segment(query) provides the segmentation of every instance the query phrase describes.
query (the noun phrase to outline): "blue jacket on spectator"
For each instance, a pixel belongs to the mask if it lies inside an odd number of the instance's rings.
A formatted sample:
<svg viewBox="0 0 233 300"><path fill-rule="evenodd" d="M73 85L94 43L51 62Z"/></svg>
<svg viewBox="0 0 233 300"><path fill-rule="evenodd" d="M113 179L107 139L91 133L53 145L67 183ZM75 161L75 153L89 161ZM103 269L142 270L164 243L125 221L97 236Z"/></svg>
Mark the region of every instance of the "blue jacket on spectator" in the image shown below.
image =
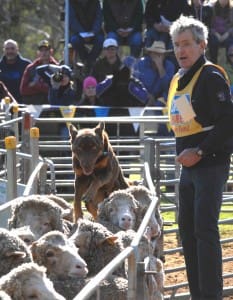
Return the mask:
<svg viewBox="0 0 233 300"><path fill-rule="evenodd" d="M17 57L16 62L11 64L7 64L5 56L2 57L0 61L0 81L2 81L18 103L21 103L20 86L21 79L23 75L25 69L27 65L28 65L32 62L28 59L24 58L20 55L18 53Z"/></svg>
<svg viewBox="0 0 233 300"><path fill-rule="evenodd" d="M167 99L168 90L169 88L170 82L175 72L175 67L173 63L168 59L165 59L164 62L165 70L166 70L165 74L161 79L159 75L155 70L155 68L153 68L153 62L150 56L149 55L144 57L143 57L135 64L134 69L134 76L140 80L144 85L149 93L154 97L154 99L161 97L165 99Z"/></svg>

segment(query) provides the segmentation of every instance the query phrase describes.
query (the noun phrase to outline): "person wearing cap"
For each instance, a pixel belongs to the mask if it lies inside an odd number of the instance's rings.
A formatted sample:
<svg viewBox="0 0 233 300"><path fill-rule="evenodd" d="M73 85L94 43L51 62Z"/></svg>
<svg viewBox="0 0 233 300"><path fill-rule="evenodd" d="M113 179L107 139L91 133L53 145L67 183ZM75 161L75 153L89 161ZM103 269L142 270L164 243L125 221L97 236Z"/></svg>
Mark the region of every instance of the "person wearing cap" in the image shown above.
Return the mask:
<svg viewBox="0 0 233 300"><path fill-rule="evenodd" d="M152 106L165 107L166 105L168 91L171 79L175 73L175 65L165 56L172 51L170 50L166 50L164 42L160 41L156 41L149 47L145 47L146 54L134 64L133 71L134 76L141 80L150 94L150 101L149 105ZM168 130L166 124L159 124L157 135L161 136L170 135ZM156 114L160 115L162 111L155 111Z"/></svg>
<svg viewBox="0 0 233 300"><path fill-rule="evenodd" d="M19 52L19 48L18 44L15 40L11 39L9 39L4 41L3 46L3 56L1 57L0 64L0 79L5 85L7 89L10 93L13 98L19 103L23 102L22 101L20 93L20 84L23 74L24 71L27 65L28 65L32 62L30 60L23 57L21 55Z"/></svg>
<svg viewBox="0 0 233 300"><path fill-rule="evenodd" d="M46 64L59 64L52 55L53 51L50 44L48 40L41 40L38 44L37 58L30 64L26 68L23 75L20 86L20 92L22 96L22 103L27 104L48 104L48 95L49 87L48 83L43 80L38 74L36 70L38 66Z"/></svg>
<svg viewBox="0 0 233 300"><path fill-rule="evenodd" d="M70 36L70 42L75 50L82 63L84 63L87 69L87 72L89 72L97 58L100 54L102 49L102 44L104 40L104 33L102 27L102 21L103 21L101 5L99 0L71 0L69 7L69 28L71 33ZM88 47L90 43L91 47Z"/></svg>
<svg viewBox="0 0 233 300"><path fill-rule="evenodd" d="M112 38L118 41L118 45L126 45L130 47L130 55L135 57L139 57L141 53L142 45L142 31L143 15L143 11L144 1L140 0L103 0L103 7L104 25L105 31L107 34L107 38Z"/></svg>
<svg viewBox="0 0 233 300"><path fill-rule="evenodd" d="M36 67L36 70L39 76L49 85L48 100L49 104L52 105L60 106L77 105L78 101L78 95L71 79L72 75L72 69L67 65L60 65L47 64Z"/></svg>
<svg viewBox="0 0 233 300"><path fill-rule="evenodd" d="M105 79L106 75L111 75L120 68L120 67L122 63L120 58L118 54L118 44L116 40L111 38L106 38L103 44L103 52L102 50L103 55L97 59L96 63L94 64L93 69L91 73L97 80L99 82L100 82Z"/></svg>

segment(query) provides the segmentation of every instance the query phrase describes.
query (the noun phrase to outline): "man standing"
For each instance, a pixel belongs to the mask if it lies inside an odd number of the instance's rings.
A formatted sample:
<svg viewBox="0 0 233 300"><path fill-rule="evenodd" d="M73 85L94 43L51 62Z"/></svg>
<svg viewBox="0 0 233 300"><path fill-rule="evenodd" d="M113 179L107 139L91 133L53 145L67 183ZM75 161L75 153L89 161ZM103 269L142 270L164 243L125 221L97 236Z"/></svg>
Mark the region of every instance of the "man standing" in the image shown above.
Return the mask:
<svg viewBox="0 0 233 300"><path fill-rule="evenodd" d="M0 80L4 83L8 90L12 95L18 103L21 103L20 86L20 82L24 71L27 65L31 63L31 61L27 59L22 57L19 53L19 49L18 44L15 40L11 39L9 39L4 42L3 47L3 55L0 61Z"/></svg>
<svg viewBox="0 0 233 300"><path fill-rule="evenodd" d="M49 85L37 74L36 67L46 64L59 64L52 56L52 50L50 45L47 40L41 40L38 45L38 58L33 61L25 70L21 81L20 90L23 100L23 104L48 104L48 97Z"/></svg>
<svg viewBox="0 0 233 300"><path fill-rule="evenodd" d="M233 108L227 76L224 70L219 66L207 61L204 53L207 46L208 30L206 26L198 20L182 16L173 23L170 29L175 55L180 67L179 71L172 79L168 97L170 122L176 138L177 160L182 166L179 189L179 213L178 222L183 249L190 291L192 299L205 299L218 300L222 299L223 280L222 275L222 258L218 224L218 220L221 206L223 189L229 173L230 157L232 152L233 120Z"/></svg>

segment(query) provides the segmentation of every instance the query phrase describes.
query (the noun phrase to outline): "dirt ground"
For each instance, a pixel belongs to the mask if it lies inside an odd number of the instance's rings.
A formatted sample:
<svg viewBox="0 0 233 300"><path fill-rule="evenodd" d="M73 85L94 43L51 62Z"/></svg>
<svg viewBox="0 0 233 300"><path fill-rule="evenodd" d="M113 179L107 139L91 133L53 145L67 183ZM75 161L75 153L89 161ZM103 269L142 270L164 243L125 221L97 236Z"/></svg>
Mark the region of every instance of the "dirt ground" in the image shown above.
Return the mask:
<svg viewBox="0 0 233 300"><path fill-rule="evenodd" d="M170 291L166 291L166 287L169 286L182 283L183 282L187 282L187 278L185 272L186 271L179 271L177 272L173 272L166 274L165 279L165 295L171 295L171 289ZM184 266L184 262L183 255L178 253L173 253L175 254L166 254L164 268L167 269L171 269L177 267ZM177 244L176 234L167 234L164 238L164 249L166 250L178 247ZM223 256L226 257L232 257L232 243L227 243L229 244L225 244L222 246L223 252ZM227 262L223 263L223 273L232 273L233 271L233 262L231 261L232 262ZM224 287L226 287L233 286L233 279L231 278L227 278L229 279L224 279ZM178 294L181 293L186 293L190 291L188 289L183 287L184 288L179 288L176 293ZM224 297L224 300L233 300L233 294L232 296Z"/></svg>

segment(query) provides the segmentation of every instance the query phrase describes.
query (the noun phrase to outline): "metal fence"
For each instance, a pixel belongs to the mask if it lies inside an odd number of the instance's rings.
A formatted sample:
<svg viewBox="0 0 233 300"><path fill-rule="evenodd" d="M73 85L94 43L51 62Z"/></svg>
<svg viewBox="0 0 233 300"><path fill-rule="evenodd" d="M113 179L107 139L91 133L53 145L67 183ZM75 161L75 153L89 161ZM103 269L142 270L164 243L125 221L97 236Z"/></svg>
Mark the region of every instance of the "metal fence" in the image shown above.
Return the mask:
<svg viewBox="0 0 233 300"><path fill-rule="evenodd" d="M174 220L164 223L164 238L170 234L177 234L177 247L173 249L163 248L166 256L176 253L182 253L182 249L179 244L179 237L177 229L169 229L169 225L176 225L176 221L178 202L178 188L180 167L175 161L174 138L156 137L156 129L158 124L168 122L166 117L145 116L85 117L62 117L55 108L45 107L40 116L36 117L22 109L19 116L16 112L10 118L8 114L2 115L2 121L0 128L7 128L12 130L14 138L8 138L9 146L5 140L6 148L1 147L0 152L5 158L6 172L1 173L1 178L5 179L11 188L7 188L7 201L15 198L18 194L17 186L22 183L23 187L22 195L27 195L33 193L55 193L69 200L73 198L73 176L70 147L68 137L61 139L61 133L60 128L68 123L72 123L79 127L89 124L94 127L98 122L103 121L107 124L113 124L115 132L109 137L125 175L141 181L153 190L157 197L151 205L155 205L155 201L159 201L162 214L167 211L174 211ZM75 299L86 299L90 293L90 287L97 286L104 277L115 269L121 260L128 259L129 267L129 294L128 299L143 299L141 292L136 290L138 280L136 269L142 267L145 272L145 266L136 266L135 253L141 234L143 233L149 217L151 206L138 232L137 236L130 246L99 273L91 282ZM189 293L179 293L179 288L187 288L187 282L180 282L173 286L165 286L165 298L176 299L188 299ZM222 209L226 211L225 204L233 205L233 193L231 189L233 170L232 165L230 175L224 194ZM136 135L130 136L125 135L121 128L126 124L137 125L138 130ZM10 211L10 203L0 206L0 215L8 218ZM185 265L165 269L166 274L184 271ZM219 224L233 224L232 212L228 208L230 217L225 220L221 220ZM224 296L233 295L233 286L224 287ZM223 257L223 263L233 262L233 257ZM233 238L221 240L223 244L227 243L232 244ZM224 278L233 278L233 274L229 272L224 274ZM41 133L39 134L38 127Z"/></svg>

